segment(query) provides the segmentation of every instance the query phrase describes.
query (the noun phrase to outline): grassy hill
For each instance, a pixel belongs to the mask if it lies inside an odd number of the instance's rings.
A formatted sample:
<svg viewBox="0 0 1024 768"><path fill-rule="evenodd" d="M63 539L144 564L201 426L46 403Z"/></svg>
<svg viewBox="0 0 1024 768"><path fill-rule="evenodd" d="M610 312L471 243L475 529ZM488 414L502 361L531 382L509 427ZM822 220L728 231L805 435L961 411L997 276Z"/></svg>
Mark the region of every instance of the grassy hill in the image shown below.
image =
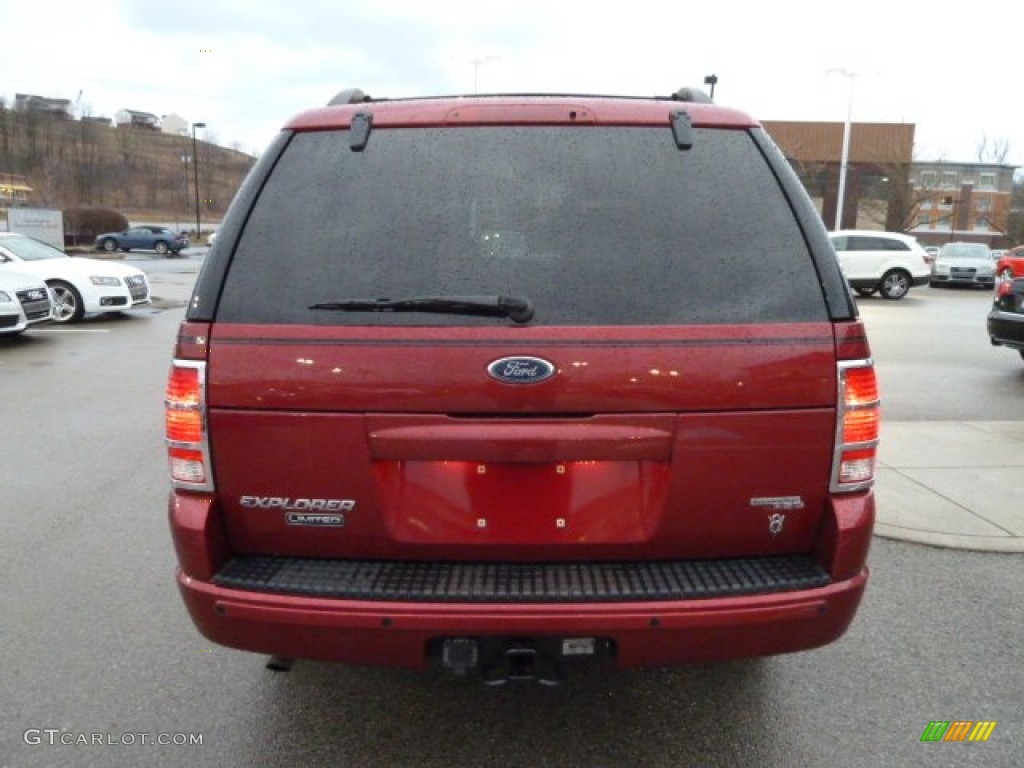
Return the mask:
<svg viewBox="0 0 1024 768"><path fill-rule="evenodd" d="M62 117L0 108L0 177L16 176L32 188L27 203L36 207L65 208L96 206L116 209L132 220L195 221L195 171L191 136L176 136L145 128L117 127L95 121L66 119ZM255 159L251 155L197 139L200 211L203 220L219 220Z"/></svg>

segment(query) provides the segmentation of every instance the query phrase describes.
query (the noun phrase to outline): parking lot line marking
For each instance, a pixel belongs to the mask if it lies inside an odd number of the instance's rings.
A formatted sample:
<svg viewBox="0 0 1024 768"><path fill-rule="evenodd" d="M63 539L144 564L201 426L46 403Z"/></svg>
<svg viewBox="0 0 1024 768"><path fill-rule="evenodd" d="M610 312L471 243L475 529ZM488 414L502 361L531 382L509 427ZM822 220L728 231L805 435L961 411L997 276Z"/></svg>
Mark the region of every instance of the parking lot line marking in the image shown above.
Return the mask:
<svg viewBox="0 0 1024 768"><path fill-rule="evenodd" d="M56 333L60 334L67 333L106 333L110 332L110 329L32 329L37 333Z"/></svg>

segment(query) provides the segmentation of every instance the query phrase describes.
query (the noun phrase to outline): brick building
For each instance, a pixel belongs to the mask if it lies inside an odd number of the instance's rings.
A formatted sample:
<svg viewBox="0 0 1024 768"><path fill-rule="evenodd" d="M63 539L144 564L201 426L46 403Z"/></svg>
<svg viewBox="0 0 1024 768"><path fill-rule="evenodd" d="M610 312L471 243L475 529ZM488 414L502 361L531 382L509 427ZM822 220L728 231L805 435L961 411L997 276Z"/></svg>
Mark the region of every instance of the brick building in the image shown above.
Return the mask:
<svg viewBox="0 0 1024 768"><path fill-rule="evenodd" d="M993 248L1006 247L1013 244L1004 235L1010 210L1016 166L996 164L936 163L913 163L910 179L916 202L915 220L910 231L923 245L939 245L949 241L982 242Z"/></svg>
<svg viewBox="0 0 1024 768"><path fill-rule="evenodd" d="M981 242L994 248L1012 245L1005 235L1016 167L1004 164L921 162L913 161L914 125L903 123L852 123L841 228L883 229L913 234L923 245L939 244L953 240ZM844 125L840 122L807 122L763 121L763 125L796 169L830 230L835 226ZM865 223L865 208L875 214Z"/></svg>
<svg viewBox="0 0 1024 768"><path fill-rule="evenodd" d="M901 180L909 179L912 165L915 125L904 123L852 123L851 127L846 181L841 228L857 228L862 199L868 198L879 201L883 210L879 229L904 231L906 212L902 194L894 193ZM812 198L819 202L822 219L831 230L835 224L844 128L843 122L762 121L766 130L790 161L800 176Z"/></svg>

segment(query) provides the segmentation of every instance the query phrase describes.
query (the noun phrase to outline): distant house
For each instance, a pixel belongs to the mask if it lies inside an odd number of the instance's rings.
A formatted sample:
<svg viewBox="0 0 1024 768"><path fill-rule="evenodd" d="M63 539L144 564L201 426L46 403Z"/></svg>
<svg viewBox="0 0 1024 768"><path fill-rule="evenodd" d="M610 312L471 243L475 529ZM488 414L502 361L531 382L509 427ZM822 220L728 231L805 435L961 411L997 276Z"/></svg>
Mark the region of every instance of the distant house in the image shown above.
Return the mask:
<svg viewBox="0 0 1024 768"><path fill-rule="evenodd" d="M70 99L58 99L29 94L16 93L15 98L15 109L20 112L24 112L50 115L66 119L70 118Z"/></svg>
<svg viewBox="0 0 1024 768"><path fill-rule="evenodd" d="M160 120L155 114L127 109L123 109L115 113L115 122L118 127L131 127L146 128L154 130L160 130Z"/></svg>
<svg viewBox="0 0 1024 768"><path fill-rule="evenodd" d="M164 115L161 120L161 129L163 133L175 135L188 135L190 123L178 114L173 114Z"/></svg>
<svg viewBox="0 0 1024 768"><path fill-rule="evenodd" d="M28 204L34 190L27 183L25 177L4 171L0 171L0 207L23 205Z"/></svg>

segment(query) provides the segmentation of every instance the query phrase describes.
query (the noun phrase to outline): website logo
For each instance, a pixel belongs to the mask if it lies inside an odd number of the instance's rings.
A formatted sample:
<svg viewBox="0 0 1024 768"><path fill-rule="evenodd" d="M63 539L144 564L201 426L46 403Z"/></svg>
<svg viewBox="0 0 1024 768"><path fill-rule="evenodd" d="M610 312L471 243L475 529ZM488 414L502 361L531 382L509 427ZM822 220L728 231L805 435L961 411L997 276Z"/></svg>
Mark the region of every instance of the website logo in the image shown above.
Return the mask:
<svg viewBox="0 0 1024 768"><path fill-rule="evenodd" d="M925 742L959 742L968 741L983 742L988 740L997 724L997 721L931 721L922 734L920 741Z"/></svg>

